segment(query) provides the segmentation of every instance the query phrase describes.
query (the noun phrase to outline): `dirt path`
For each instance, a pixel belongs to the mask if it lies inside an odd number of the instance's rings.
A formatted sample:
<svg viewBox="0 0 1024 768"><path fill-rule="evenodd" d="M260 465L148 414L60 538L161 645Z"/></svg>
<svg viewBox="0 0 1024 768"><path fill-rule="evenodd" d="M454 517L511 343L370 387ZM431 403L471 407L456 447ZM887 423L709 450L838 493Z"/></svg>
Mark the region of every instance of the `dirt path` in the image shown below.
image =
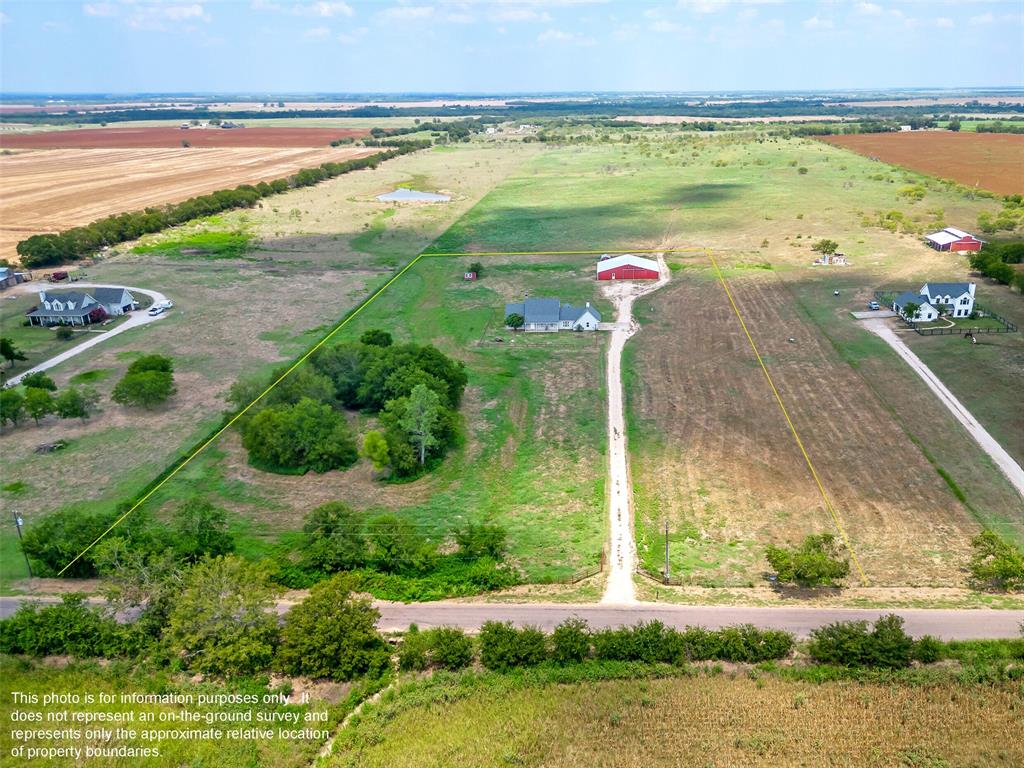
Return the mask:
<svg viewBox="0 0 1024 768"><path fill-rule="evenodd" d="M869 320L864 322L865 327L888 343L905 362L914 370L980 446L992 459L1022 497L1024 497L1024 469L1002 447L969 411L895 333L885 320Z"/></svg>
<svg viewBox="0 0 1024 768"><path fill-rule="evenodd" d="M8 379L5 386L15 387L26 375L37 372L47 370L79 354L94 346L130 329L160 320L167 316L166 313L153 316L142 310L136 310L131 313L127 320L115 328L100 334ZM166 301L167 297L161 292L133 287L126 287L132 294L143 294L152 298L154 303ZM75 289L109 287L123 287L89 283L76 283L71 286ZM29 286L33 284L21 284Z"/></svg>
<svg viewBox="0 0 1024 768"><path fill-rule="evenodd" d="M625 428L621 366L622 353L626 342L640 328L632 316L632 307L636 298L650 293L667 284L670 273L662 257L658 255L661 277L655 283L611 282L604 287L604 293L616 304L617 314L607 354L607 375L608 405L610 550L609 555L609 575L602 603L611 604L631 604L636 602L633 579L636 563L636 550L633 532L633 516L632 495Z"/></svg>

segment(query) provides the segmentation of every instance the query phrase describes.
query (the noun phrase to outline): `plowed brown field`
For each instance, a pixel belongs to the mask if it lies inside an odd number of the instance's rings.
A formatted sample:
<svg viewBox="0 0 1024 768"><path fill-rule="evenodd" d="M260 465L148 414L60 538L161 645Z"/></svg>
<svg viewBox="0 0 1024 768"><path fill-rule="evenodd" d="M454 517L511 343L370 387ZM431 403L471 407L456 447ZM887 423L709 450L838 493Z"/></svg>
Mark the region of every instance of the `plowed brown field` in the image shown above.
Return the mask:
<svg viewBox="0 0 1024 768"><path fill-rule="evenodd" d="M693 583L737 585L759 582L765 569L764 548L768 543L793 544L811 532L837 532L817 487L721 287L716 281L688 277L676 280L650 302L656 311L635 341L636 384L631 395L634 475L641 560L644 531L657 531L663 519L670 521L676 574ZM861 376L842 359L816 327L800 316L785 285L775 277L730 280L731 290L872 586L958 584L976 523ZM848 583L859 583L855 569Z"/></svg>
<svg viewBox="0 0 1024 768"><path fill-rule="evenodd" d="M284 148L158 149L79 149L28 151L0 158L0 258L16 258L15 244L31 234L54 231L91 222L103 216L178 201L215 190L287 176L302 168L316 166L327 161L339 161L373 153L371 148L326 148L314 149Z"/></svg>
<svg viewBox="0 0 1024 768"><path fill-rule="evenodd" d="M369 135L369 130L336 128L286 127L181 129L176 127L118 127L107 128L0 134L0 147L16 149L111 148L164 148L181 147L182 140L197 148L227 147L328 147L332 141L343 138L355 138Z"/></svg>
<svg viewBox="0 0 1024 768"><path fill-rule="evenodd" d="M899 165L911 170L1004 194L1024 193L1024 135L937 131L844 135L823 137L822 140L884 162Z"/></svg>

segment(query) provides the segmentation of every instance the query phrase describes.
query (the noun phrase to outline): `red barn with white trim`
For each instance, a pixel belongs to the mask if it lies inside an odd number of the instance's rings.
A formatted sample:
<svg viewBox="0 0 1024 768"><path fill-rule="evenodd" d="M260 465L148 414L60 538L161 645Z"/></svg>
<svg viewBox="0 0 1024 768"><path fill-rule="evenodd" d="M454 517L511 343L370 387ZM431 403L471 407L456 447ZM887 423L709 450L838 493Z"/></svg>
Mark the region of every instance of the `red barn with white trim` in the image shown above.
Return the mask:
<svg viewBox="0 0 1024 768"><path fill-rule="evenodd" d="M660 275L659 265L655 261L630 254L626 254L599 261L597 267L597 276L599 280L613 280L658 279Z"/></svg>
<svg viewBox="0 0 1024 768"><path fill-rule="evenodd" d="M939 251L980 251L984 241L962 230L953 227L949 227L939 232L936 232L926 236L926 240L930 246Z"/></svg>

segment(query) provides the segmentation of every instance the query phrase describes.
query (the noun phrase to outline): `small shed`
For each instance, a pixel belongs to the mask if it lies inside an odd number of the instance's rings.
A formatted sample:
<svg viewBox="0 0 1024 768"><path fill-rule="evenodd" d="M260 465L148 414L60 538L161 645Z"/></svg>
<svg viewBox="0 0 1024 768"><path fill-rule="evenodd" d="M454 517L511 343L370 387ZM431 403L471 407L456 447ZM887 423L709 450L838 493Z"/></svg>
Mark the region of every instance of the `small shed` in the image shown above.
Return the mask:
<svg viewBox="0 0 1024 768"><path fill-rule="evenodd" d="M602 258L597 264L597 276L599 280L614 280L657 279L661 276L658 263L652 260L629 254L608 258Z"/></svg>
<svg viewBox="0 0 1024 768"><path fill-rule="evenodd" d="M464 273L463 278L466 281L473 281L477 280L478 276L476 272L472 271L468 271Z"/></svg>

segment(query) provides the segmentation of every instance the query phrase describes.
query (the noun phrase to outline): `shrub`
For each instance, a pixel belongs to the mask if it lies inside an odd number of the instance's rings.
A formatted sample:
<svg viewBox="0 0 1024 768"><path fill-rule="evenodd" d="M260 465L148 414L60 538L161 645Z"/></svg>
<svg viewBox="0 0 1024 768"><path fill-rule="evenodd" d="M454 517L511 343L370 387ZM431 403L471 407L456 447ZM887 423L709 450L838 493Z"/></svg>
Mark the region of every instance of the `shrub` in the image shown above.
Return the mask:
<svg viewBox="0 0 1024 768"><path fill-rule="evenodd" d="M43 606L33 603L24 603L10 618L0 621L0 653L18 653L35 656L54 655L71 655L80 657L113 656L122 651L119 642L121 633L115 620L85 603L85 594L64 594L61 603Z"/></svg>
<svg viewBox="0 0 1024 768"><path fill-rule="evenodd" d="M450 670L459 670L469 665L473 657L473 641L460 628L440 627L429 632L431 661L439 667Z"/></svg>
<svg viewBox="0 0 1024 768"><path fill-rule="evenodd" d="M15 389L7 388L0 391L0 424L5 424L9 422L13 425L17 425L26 415L24 397L20 392Z"/></svg>
<svg viewBox="0 0 1024 768"><path fill-rule="evenodd" d="M37 425L48 415L56 412L56 405L52 394L46 389L32 387L25 389L24 402L24 408L35 421Z"/></svg>
<svg viewBox="0 0 1024 768"><path fill-rule="evenodd" d="M259 567L232 555L205 560L193 566L185 575L181 589L171 609L164 638L170 652L180 657L187 667L200 672L222 676L249 675L266 669L273 658L279 635L277 618L270 610L275 592Z"/></svg>
<svg viewBox="0 0 1024 768"><path fill-rule="evenodd" d="M63 341L67 341L71 339L75 336L75 332L70 326L60 326L55 333L57 339Z"/></svg>
<svg viewBox="0 0 1024 768"><path fill-rule="evenodd" d="M365 674L380 675L390 667L390 650L374 625L380 615L368 600L352 596L356 580L352 575L339 574L314 586L308 597L289 611L285 618L277 659L280 670L288 674L340 680L350 680Z"/></svg>
<svg viewBox="0 0 1024 768"><path fill-rule="evenodd" d="M914 644L912 655L913 659L923 664L928 664L936 662L942 658L945 646L942 642L933 636L929 635L925 635L918 639Z"/></svg>
<svg viewBox="0 0 1024 768"><path fill-rule="evenodd" d="M809 535L799 547L788 549L773 546L769 546L766 551L766 558L776 573L779 581L783 583L794 583L802 587L833 586L849 574L849 562L839 558L839 549L832 534Z"/></svg>
<svg viewBox="0 0 1024 768"><path fill-rule="evenodd" d="M136 372L128 372L115 386L111 395L112 401L125 406L138 406L148 409L164 402L176 393L176 389L172 373L155 370L147 370Z"/></svg>
<svg viewBox="0 0 1024 768"><path fill-rule="evenodd" d="M127 373L141 373L149 371L153 371L165 373L173 373L174 367L172 358L156 354L139 356L130 364Z"/></svg>
<svg viewBox="0 0 1024 768"><path fill-rule="evenodd" d="M971 543L974 551L969 564L969 570L977 588L997 591L1013 591L1024 590L1024 554L1011 543L1003 539L993 531L987 530L975 536Z"/></svg>
<svg viewBox="0 0 1024 768"><path fill-rule="evenodd" d="M485 524L477 525L471 523L455 532L455 540L459 548L459 555L466 559L476 559L487 557L500 560L504 554L507 534L502 526Z"/></svg>
<svg viewBox="0 0 1024 768"><path fill-rule="evenodd" d="M813 659L821 663L849 667L872 666L894 668L906 667L910 663L914 644L903 628L903 618L891 614L879 618L870 631L866 621L837 622L812 631L808 652Z"/></svg>
<svg viewBox="0 0 1024 768"><path fill-rule="evenodd" d="M251 461L259 467L272 471L290 470L324 472L349 466L357 460L357 450L354 437L344 417L329 405L304 397L295 405L282 404L264 408L245 423L242 429L243 443L249 453Z"/></svg>
<svg viewBox="0 0 1024 768"><path fill-rule="evenodd" d="M27 388L37 388L46 390L53 392L57 392L57 384L45 373L41 371L25 375L21 380L21 385Z"/></svg>
<svg viewBox="0 0 1024 768"><path fill-rule="evenodd" d="M303 529L304 538L302 550L304 565L308 568L326 573L356 569L367 562L367 542L359 514L342 502L328 502L313 509L307 517Z"/></svg>
<svg viewBox="0 0 1024 768"><path fill-rule="evenodd" d="M230 553L234 548L233 536L227 531L226 511L201 498L195 497L180 504L174 516L174 547L177 554L184 561L195 562L206 556L216 556Z"/></svg>
<svg viewBox="0 0 1024 768"><path fill-rule="evenodd" d="M50 514L26 528L22 545L23 550L37 566L37 576L54 576L99 537L115 519L114 515L107 513L91 514L69 507ZM97 575L90 552L76 561L65 574L72 577L88 577Z"/></svg>
<svg viewBox="0 0 1024 768"><path fill-rule="evenodd" d="M78 418L84 421L88 419L96 409L96 405L99 401L99 396L96 391L88 387L81 388L71 387L56 395L55 404L56 412L62 418Z"/></svg>
<svg viewBox="0 0 1024 768"><path fill-rule="evenodd" d="M398 666L403 671L421 671L426 669L428 664L428 653L430 645L430 637L429 633L419 631L418 627L414 623L403 636L398 651Z"/></svg>
<svg viewBox="0 0 1024 768"><path fill-rule="evenodd" d="M506 671L515 667L537 665L546 659L546 638L539 629L528 627L517 629L509 622L488 621L482 626L479 638L481 653L481 661L486 668L498 671Z"/></svg>
<svg viewBox="0 0 1024 768"><path fill-rule="evenodd" d="M750 624L732 627L728 627L719 631L720 645L717 658L728 661L755 663L786 657L791 651L795 641L791 634L778 630L760 630Z"/></svg>
<svg viewBox="0 0 1024 768"><path fill-rule="evenodd" d="M586 622L580 618L572 617L559 624L555 629L552 635L553 652L552 656L555 661L561 664L580 663L590 655L590 631Z"/></svg>

